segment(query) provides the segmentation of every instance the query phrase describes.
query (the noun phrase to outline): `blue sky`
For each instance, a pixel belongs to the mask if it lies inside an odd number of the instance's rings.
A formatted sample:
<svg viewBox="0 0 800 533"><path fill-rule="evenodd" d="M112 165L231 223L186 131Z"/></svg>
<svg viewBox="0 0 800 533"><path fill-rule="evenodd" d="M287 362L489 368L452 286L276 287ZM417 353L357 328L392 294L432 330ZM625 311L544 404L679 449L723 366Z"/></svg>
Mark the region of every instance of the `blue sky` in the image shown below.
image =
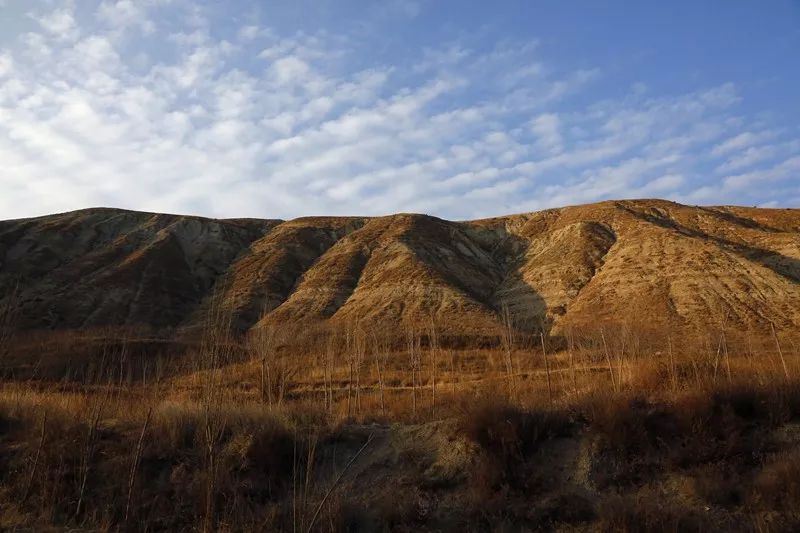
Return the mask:
<svg viewBox="0 0 800 533"><path fill-rule="evenodd" d="M0 0L0 218L24 217L93 206L106 206L222 217L292 218L305 215L422 212L453 219L477 218L608 199L660 197L691 204L728 204L800 207L800 1L673 1L669 2L400 0L232 1L147 0L63 1Z"/></svg>

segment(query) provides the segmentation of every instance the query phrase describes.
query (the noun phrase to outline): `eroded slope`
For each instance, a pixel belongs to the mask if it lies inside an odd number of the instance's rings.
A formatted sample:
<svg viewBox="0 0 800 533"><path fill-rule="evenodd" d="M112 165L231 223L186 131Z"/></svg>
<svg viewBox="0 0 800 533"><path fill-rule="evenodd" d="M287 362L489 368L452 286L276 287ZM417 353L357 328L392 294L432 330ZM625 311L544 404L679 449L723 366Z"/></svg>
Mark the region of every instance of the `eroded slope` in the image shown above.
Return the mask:
<svg viewBox="0 0 800 533"><path fill-rule="evenodd" d="M428 328L432 322L446 334L466 336L493 334L500 329L503 309L507 307L518 328L562 332L565 328L608 320L685 328L727 325L744 328L765 328L772 321L784 327L800 324L800 211L727 207L692 207L654 199L599 203L469 222L451 222L428 216L405 214L382 217L309 217L285 222L270 220L218 220L107 209L95 209L31 219L0 222L0 290L5 302L13 304L16 328L72 328L125 325L164 331L202 325L213 296L220 293L240 332L260 323L329 322L339 324L367 321L392 329L407 327Z"/></svg>

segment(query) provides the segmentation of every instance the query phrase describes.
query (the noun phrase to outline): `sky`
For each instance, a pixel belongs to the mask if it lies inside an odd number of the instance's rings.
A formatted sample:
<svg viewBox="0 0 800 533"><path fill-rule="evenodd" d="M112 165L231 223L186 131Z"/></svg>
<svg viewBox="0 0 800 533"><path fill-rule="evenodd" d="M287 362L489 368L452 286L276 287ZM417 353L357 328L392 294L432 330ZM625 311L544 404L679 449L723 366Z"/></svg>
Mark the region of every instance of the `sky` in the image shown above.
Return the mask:
<svg viewBox="0 0 800 533"><path fill-rule="evenodd" d="M289 1L91 0L0 0L0 220L100 206L221 217L291 218L309 215L376 215L417 211L451 219L469 219L612 199L660 197L688 204L800 207L800 3L796 0L577 1L573 0L293 0Z"/></svg>

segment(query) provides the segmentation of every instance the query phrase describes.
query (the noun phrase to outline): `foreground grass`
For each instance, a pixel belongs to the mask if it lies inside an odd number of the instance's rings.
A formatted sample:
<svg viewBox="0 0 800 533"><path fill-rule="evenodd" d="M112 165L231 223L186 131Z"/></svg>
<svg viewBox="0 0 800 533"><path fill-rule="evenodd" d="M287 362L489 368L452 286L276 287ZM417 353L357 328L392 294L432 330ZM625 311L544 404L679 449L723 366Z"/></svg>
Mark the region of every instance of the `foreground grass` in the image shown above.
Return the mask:
<svg viewBox="0 0 800 533"><path fill-rule="evenodd" d="M336 347L330 343L299 353L262 345L254 353L228 342L205 346L181 360L180 371L163 371L158 363L131 366L130 352L116 359L103 350L99 361L55 380L51 374L6 380L0 394L0 529L36 529L262 531L486 530L651 531L788 531L800 529L800 363L792 343L775 337L736 339L729 333L714 343L614 337L606 333L560 344L457 350L417 341L404 349L373 341Z"/></svg>
<svg viewBox="0 0 800 533"><path fill-rule="evenodd" d="M333 419L326 413L298 403L275 408L259 404L158 400L149 403L120 396L29 391L7 386L0 399L0 465L3 482L0 497L2 529L62 527L113 530L317 530L324 531L454 529L661 531L789 531L800 526L800 384L785 381L777 385L722 384L704 391L688 390L662 395L597 390L566 403L523 407L487 392L462 403L459 415L437 421L396 424L373 424Z"/></svg>

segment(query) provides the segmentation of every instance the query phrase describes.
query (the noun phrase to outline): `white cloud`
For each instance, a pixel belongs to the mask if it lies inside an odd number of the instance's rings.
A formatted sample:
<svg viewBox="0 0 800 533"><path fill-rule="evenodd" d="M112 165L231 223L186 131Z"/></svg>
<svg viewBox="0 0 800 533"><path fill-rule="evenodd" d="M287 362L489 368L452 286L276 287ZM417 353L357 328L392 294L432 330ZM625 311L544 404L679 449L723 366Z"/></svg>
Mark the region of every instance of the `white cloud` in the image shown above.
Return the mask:
<svg viewBox="0 0 800 533"><path fill-rule="evenodd" d="M730 189L740 189L755 186L763 186L775 181L790 177L795 178L800 174L800 155L786 160L772 167L764 169L726 177L723 181L725 188Z"/></svg>
<svg viewBox="0 0 800 533"><path fill-rule="evenodd" d="M61 8L42 14L31 14L31 17L35 19L47 33L61 40L74 40L79 36L80 32L77 26L72 7Z"/></svg>
<svg viewBox="0 0 800 533"><path fill-rule="evenodd" d="M7 53L0 53L0 79L10 75L12 72L14 65L13 59L11 55Z"/></svg>
<svg viewBox="0 0 800 533"><path fill-rule="evenodd" d="M560 130L560 121L557 113L546 113L538 116L532 121L531 126L534 133L538 138L538 143L544 151L554 153L561 152L563 141Z"/></svg>
<svg viewBox="0 0 800 533"><path fill-rule="evenodd" d="M102 73L108 74L112 73L119 60L119 56L108 38L101 36L90 36L76 43L74 50L74 63L82 63L82 67L88 71L98 71Z"/></svg>
<svg viewBox="0 0 800 533"><path fill-rule="evenodd" d="M667 174L648 182L647 184L639 189L639 192L645 195L655 194L672 193L685 183L685 177L679 174Z"/></svg>
<svg viewBox="0 0 800 533"><path fill-rule="evenodd" d="M275 76L276 80L280 83L285 84L289 83L300 84L304 82L306 77L310 70L309 64L294 56L286 56L277 60L272 64L271 69Z"/></svg>
<svg viewBox="0 0 800 533"><path fill-rule="evenodd" d="M770 145L762 146L751 146L742 150L738 150L724 163L716 169L721 172L728 172L748 167L763 160L768 159L776 155L777 151L775 147Z"/></svg>
<svg viewBox="0 0 800 533"><path fill-rule="evenodd" d="M248 25L243 27L238 31L238 35L240 39L248 41L252 40L262 35L263 31L259 26L255 25ZM268 36L268 33L264 34Z"/></svg>
<svg viewBox="0 0 800 533"><path fill-rule="evenodd" d="M770 132L761 132L755 133L747 131L727 139L713 147L712 152L713 155L720 156L739 151L769 139L773 134Z"/></svg>
<svg viewBox="0 0 800 533"><path fill-rule="evenodd" d="M155 23L147 17L147 7L154 2L151 0L121 0L111 1L105 0L99 6L96 13L97 17L112 28L116 30L124 30L131 27L137 27L147 34L152 33L155 29Z"/></svg>

